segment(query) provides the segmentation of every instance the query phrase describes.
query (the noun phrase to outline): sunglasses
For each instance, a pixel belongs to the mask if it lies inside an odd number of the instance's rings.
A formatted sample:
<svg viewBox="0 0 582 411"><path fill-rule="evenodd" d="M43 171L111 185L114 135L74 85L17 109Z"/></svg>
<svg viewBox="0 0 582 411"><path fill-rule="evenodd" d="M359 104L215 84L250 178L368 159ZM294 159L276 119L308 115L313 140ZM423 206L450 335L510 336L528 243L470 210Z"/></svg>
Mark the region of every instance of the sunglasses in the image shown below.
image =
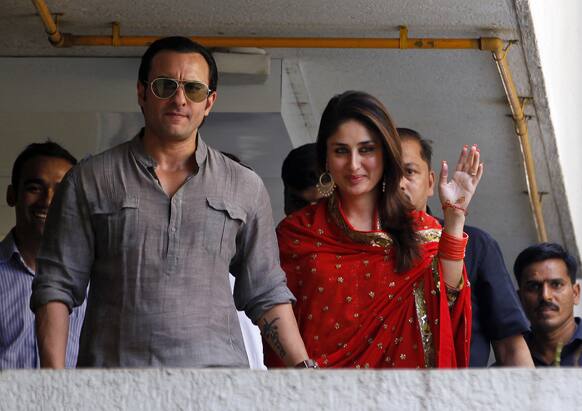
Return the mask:
<svg viewBox="0 0 582 411"><path fill-rule="evenodd" d="M174 96L181 85L183 87L184 93L189 100L193 102L201 102L207 98L211 92L210 88L205 83L198 81L182 81L170 78L164 78L160 77L149 82L152 93L159 99L168 99Z"/></svg>

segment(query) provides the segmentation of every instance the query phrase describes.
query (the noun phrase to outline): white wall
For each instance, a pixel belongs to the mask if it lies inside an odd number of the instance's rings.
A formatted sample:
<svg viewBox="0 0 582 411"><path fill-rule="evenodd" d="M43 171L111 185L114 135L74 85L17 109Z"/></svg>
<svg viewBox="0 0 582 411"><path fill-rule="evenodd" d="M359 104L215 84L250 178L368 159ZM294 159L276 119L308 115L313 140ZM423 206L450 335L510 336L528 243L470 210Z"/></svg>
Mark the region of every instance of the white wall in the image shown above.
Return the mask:
<svg viewBox="0 0 582 411"><path fill-rule="evenodd" d="M578 0L530 0L529 2L544 80L553 129L555 135L559 159L562 170L574 231L579 245L580 255L582 255L582 183L580 179L582 175L582 66L582 2Z"/></svg>
<svg viewBox="0 0 582 411"><path fill-rule="evenodd" d="M3 371L0 375L0 410L137 410L141 411L156 410L323 410L461 410L572 410L580 408L580 393L582 389L582 369L506 369L438 371L403 370L397 371L317 371L305 370L259 371L223 369L208 370L174 369L124 370L26 371Z"/></svg>

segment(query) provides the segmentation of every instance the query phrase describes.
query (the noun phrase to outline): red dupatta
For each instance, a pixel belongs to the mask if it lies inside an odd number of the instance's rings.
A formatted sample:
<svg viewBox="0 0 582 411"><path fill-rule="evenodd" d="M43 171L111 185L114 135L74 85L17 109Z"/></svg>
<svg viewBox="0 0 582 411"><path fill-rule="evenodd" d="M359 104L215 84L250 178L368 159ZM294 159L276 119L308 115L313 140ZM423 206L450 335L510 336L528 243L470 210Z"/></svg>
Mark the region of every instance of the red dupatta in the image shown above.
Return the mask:
<svg viewBox="0 0 582 411"><path fill-rule="evenodd" d="M287 275L289 288L298 299L294 309L300 331L310 357L315 359L321 367L385 368L467 367L469 358L471 308L469 284L464 271L464 286L453 305L449 303L437 256L441 227L437 220L422 212L414 212L415 225L420 241L420 257L412 269L403 273L396 273L393 240L383 231L359 232L353 229L344 217L335 196L294 213L280 223L277 230L282 266ZM266 354L267 366L281 365L271 352Z"/></svg>

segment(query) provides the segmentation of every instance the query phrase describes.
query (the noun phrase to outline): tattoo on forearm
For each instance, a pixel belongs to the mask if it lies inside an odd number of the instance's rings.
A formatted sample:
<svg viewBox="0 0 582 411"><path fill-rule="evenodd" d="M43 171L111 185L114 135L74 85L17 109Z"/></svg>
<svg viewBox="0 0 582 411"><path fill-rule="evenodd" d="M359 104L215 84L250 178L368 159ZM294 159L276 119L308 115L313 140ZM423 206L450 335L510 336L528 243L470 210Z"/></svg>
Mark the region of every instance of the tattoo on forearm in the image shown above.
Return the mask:
<svg viewBox="0 0 582 411"><path fill-rule="evenodd" d="M271 343L272 346L276 351L279 357L283 359L286 355L286 352L279 339L278 328L275 324L280 318L276 317L270 322L266 319L264 319L261 327L264 338Z"/></svg>

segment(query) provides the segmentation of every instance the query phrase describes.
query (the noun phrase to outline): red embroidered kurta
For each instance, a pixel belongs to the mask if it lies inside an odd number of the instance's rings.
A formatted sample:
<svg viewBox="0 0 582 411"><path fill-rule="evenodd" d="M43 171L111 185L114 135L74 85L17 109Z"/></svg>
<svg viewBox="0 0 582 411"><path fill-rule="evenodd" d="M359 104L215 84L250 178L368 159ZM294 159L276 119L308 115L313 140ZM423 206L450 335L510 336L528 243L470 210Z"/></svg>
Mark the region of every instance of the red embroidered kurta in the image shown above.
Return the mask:
<svg viewBox="0 0 582 411"><path fill-rule="evenodd" d="M415 225L420 241L421 256L412 269L401 274L395 271L394 249L391 237L382 231L360 232L353 229L344 217L337 200L333 197L294 213L281 222L277 229L282 266L287 275L288 285L298 300L294 308L300 331L310 357L315 359L321 367L385 368L467 367L469 358L471 307L469 285L464 271L464 285L454 303L449 304L437 254L439 241L442 228L436 219L422 212L414 212ZM266 357L267 366L282 365L271 351Z"/></svg>

